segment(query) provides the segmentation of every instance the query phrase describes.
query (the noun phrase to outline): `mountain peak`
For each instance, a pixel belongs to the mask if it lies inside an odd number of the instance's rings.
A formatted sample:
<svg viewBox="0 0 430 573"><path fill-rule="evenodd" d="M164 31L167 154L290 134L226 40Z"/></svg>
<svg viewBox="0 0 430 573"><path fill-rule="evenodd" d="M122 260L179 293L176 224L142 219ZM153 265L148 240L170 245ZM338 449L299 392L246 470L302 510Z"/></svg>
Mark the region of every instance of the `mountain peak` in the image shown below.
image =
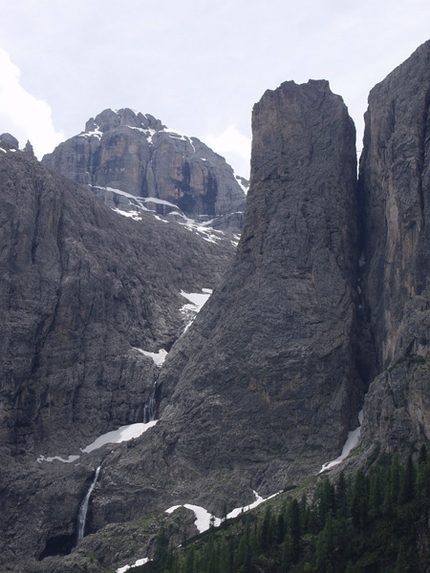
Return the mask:
<svg viewBox="0 0 430 573"><path fill-rule="evenodd" d="M135 127L143 129L152 129L156 131L160 131L166 128L160 120L149 114L143 114L140 112L136 112L129 108L122 108L115 111L109 108L104 110L95 117L88 120L85 126L85 132L90 132L99 131L104 133L121 126Z"/></svg>
<svg viewBox="0 0 430 573"><path fill-rule="evenodd" d="M118 110L106 109L87 121L84 131L59 145L51 154L45 155L42 162L52 170L80 184L87 185L111 207L127 211L141 209L141 198L153 198L163 201L163 206L158 202L157 213L165 215L166 201L179 216L206 223L210 221L218 228L235 232L240 228L245 201L244 182L239 183L226 161L195 137L190 137L168 128L158 119L151 115L124 108Z"/></svg>
<svg viewBox="0 0 430 573"><path fill-rule="evenodd" d="M12 149L17 150L19 147L19 143L17 139L12 135L9 133L4 133L0 135L0 146L5 149Z"/></svg>

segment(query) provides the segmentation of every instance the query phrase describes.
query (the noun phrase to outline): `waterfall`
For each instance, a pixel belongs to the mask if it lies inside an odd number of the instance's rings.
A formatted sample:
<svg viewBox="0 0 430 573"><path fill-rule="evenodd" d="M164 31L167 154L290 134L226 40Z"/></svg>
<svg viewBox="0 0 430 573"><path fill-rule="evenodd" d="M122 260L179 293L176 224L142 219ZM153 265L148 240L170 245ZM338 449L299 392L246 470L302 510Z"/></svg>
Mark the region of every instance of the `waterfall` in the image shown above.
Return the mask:
<svg viewBox="0 0 430 573"><path fill-rule="evenodd" d="M77 527L77 545L83 539L85 527L88 508L90 497L97 482L100 472L101 466L98 466L95 472L94 478L80 507L78 516Z"/></svg>
<svg viewBox="0 0 430 573"><path fill-rule="evenodd" d="M144 424L154 420L155 418L157 405L156 400L156 389L157 387L156 382L154 382L150 393L144 405L143 420Z"/></svg>

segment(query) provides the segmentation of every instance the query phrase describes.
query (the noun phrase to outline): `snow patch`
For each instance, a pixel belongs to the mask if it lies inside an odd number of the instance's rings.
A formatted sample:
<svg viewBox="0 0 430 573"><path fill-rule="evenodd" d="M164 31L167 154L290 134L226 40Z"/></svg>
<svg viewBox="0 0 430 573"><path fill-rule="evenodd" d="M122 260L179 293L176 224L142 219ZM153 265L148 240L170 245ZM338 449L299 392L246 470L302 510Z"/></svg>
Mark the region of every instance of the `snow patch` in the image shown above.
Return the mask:
<svg viewBox="0 0 430 573"><path fill-rule="evenodd" d="M141 220L141 217L138 211L125 211L118 208L113 208L112 210L117 213L125 217L131 218L134 220Z"/></svg>
<svg viewBox="0 0 430 573"><path fill-rule="evenodd" d="M130 569L130 568L135 567L141 566L145 564L151 560L148 558L144 558L142 559L138 559L134 564L130 565L126 565L117 569L116 568L116 573L124 573Z"/></svg>
<svg viewBox="0 0 430 573"><path fill-rule="evenodd" d="M182 506L194 512L196 518L195 520L195 524L199 532L201 533L209 529L211 525L217 527L221 524L221 519L217 518L211 514L206 510L203 507L191 504L185 504ZM180 507L183 507L180 505L176 505L166 510L166 513L171 513Z"/></svg>
<svg viewBox="0 0 430 573"><path fill-rule="evenodd" d="M146 202L163 205L171 207L176 209L177 207L175 204L171 203L166 200L164 200L154 197L139 197L138 199L144 202Z"/></svg>
<svg viewBox="0 0 430 573"><path fill-rule="evenodd" d="M323 464L319 474L341 463L357 445L360 437L361 430L361 426L363 419L363 411L360 411L358 415L359 423L360 425L354 430L348 433L347 439L343 447L342 452L340 456L334 460Z"/></svg>
<svg viewBox="0 0 430 573"><path fill-rule="evenodd" d="M255 495L256 499L252 504L234 509L227 514L226 518L228 519L235 518L243 512L248 511L269 500L275 497L282 492L277 492L273 494L267 498L263 498L255 491L253 491L254 495Z"/></svg>
<svg viewBox="0 0 430 573"><path fill-rule="evenodd" d="M168 353L165 349L161 349L156 353L151 352L142 350L142 349L134 347L134 348L142 354L148 357L152 358L156 366L161 367L164 362L166 357Z"/></svg>
<svg viewBox="0 0 430 573"><path fill-rule="evenodd" d="M150 428L156 424L158 420L154 420L147 423L138 423L122 426L116 430L107 433L99 437L93 443L80 450L84 453L89 453L94 450L99 448L108 443L120 443L140 436Z"/></svg>
<svg viewBox="0 0 430 573"><path fill-rule="evenodd" d="M79 137L95 137L99 139L100 140L104 134L98 129L95 130L87 132L82 132L82 133L77 136Z"/></svg>
<svg viewBox="0 0 430 573"><path fill-rule="evenodd" d="M108 443L120 443L140 436L157 423L158 420L154 420L147 423L139 423L122 426L116 430L108 432L99 437L92 443L81 450L84 453L88 453L99 448ZM39 463L46 462L59 461L63 463L71 463L79 459L81 455L71 455L66 459L59 456L54 456L50 457L41 455L35 460Z"/></svg>
<svg viewBox="0 0 430 573"><path fill-rule="evenodd" d="M245 186L243 183L243 179L241 176L237 175L234 172L234 176L237 182L242 189L245 194L246 195L247 195L249 190L249 186Z"/></svg>
<svg viewBox="0 0 430 573"><path fill-rule="evenodd" d="M166 513L173 513L177 508L184 507L193 511L196 517L195 524L200 533L202 533L207 530L212 526L217 527L221 524L223 520L211 514L205 509L203 507L190 504L186 504L182 505L175 505L166 510ZM252 504L234 509L226 515L226 519L235 518L243 512L245 512L256 507L262 503L280 494L280 491L274 494L265 499L258 495L258 493L254 491L256 499Z"/></svg>
<svg viewBox="0 0 430 573"><path fill-rule="evenodd" d="M208 299L212 293L212 289L204 288L201 293L187 293L182 290L180 294L185 298L191 302L184 305L179 309L181 313L188 321L183 333L185 333L194 320L196 316Z"/></svg>
<svg viewBox="0 0 430 573"><path fill-rule="evenodd" d="M168 221L159 216L154 214L153 216L155 219L160 221L164 223L168 223Z"/></svg>
<svg viewBox="0 0 430 573"><path fill-rule="evenodd" d="M201 293L187 293L181 289L181 295L192 303L192 306L196 308L196 312L199 312L206 302L212 293L212 289L203 288ZM184 306L190 306L189 304Z"/></svg>
<svg viewBox="0 0 430 573"><path fill-rule="evenodd" d="M78 455L69 455L67 459L64 458L60 456L51 456L53 457L48 456L48 457L42 455L37 458L37 463L48 462L59 461L63 463L72 463L80 458L80 456Z"/></svg>

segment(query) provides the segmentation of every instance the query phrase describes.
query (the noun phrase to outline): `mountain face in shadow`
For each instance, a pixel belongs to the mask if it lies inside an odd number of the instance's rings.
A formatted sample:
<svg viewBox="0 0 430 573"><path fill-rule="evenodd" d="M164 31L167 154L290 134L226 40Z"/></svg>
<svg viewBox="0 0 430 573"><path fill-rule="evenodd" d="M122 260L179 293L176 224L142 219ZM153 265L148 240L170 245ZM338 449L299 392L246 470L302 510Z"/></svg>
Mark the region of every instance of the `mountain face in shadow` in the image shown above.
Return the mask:
<svg viewBox="0 0 430 573"><path fill-rule="evenodd" d="M266 497L319 473L323 464L338 457L350 431L357 428L359 410L363 410L360 447L342 466L351 470L384 453L415 454L430 437L428 256L430 45L429 41L370 92L359 180L356 174L355 127L340 96L333 94L324 79L299 85L289 81L266 93L254 108L251 178L240 242L233 260L229 239L204 240L186 228L144 212L139 222L122 218L77 185L53 175L26 154L9 148L0 153L1 229L2 418L2 470L3 560L19 571L96 571L103 567L119 567L136 546L140 558L153 547L150 533L140 533L143 521L177 504L199 504L218 517L255 500L255 492ZM156 401L158 421L141 436L122 444L110 444L88 452L78 450L97 436L122 424L141 422L150 391ZM185 333L184 294L214 288L211 297ZM72 550L80 504L91 487L87 531L81 545ZM35 461L38 455L67 455L79 453L79 464ZM161 125L125 126L120 123L113 129L146 130L145 139L164 133ZM103 134L81 137L91 147L94 136L103 141L106 131L100 119L86 130ZM162 350L168 355L160 368L148 354ZM178 535L178 523L168 523L172 535ZM108 133L114 116L107 114ZM194 521L186 517L189 533Z"/></svg>

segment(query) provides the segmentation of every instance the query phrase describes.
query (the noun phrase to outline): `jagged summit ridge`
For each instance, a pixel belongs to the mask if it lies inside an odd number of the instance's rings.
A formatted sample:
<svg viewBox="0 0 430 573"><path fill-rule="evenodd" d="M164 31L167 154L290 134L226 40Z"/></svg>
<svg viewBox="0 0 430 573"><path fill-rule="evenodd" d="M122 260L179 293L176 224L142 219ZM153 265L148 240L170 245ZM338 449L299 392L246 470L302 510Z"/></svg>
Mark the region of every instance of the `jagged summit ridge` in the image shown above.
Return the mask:
<svg viewBox="0 0 430 573"><path fill-rule="evenodd" d="M103 133L121 126L126 126L146 130L160 131L167 128L160 120L149 114L144 114L138 111L134 111L129 108L123 108L118 110L107 109L103 111L94 118L90 118L86 123L84 133L96 132L99 131Z"/></svg>
<svg viewBox="0 0 430 573"><path fill-rule="evenodd" d="M88 121L84 131L59 145L53 153L43 157L43 163L56 172L83 185L88 185L111 207L126 209L139 207L139 201L133 201L132 197L141 198L152 198L168 202L178 214L199 221L212 221L213 226L236 231L240 228L245 199L245 192L240 182L224 159L195 137L189 137L166 127L161 121L148 114L147 115L126 108L115 111L107 109ZM164 215L167 209L155 206L156 211ZM133 196L125 199L121 191Z"/></svg>

